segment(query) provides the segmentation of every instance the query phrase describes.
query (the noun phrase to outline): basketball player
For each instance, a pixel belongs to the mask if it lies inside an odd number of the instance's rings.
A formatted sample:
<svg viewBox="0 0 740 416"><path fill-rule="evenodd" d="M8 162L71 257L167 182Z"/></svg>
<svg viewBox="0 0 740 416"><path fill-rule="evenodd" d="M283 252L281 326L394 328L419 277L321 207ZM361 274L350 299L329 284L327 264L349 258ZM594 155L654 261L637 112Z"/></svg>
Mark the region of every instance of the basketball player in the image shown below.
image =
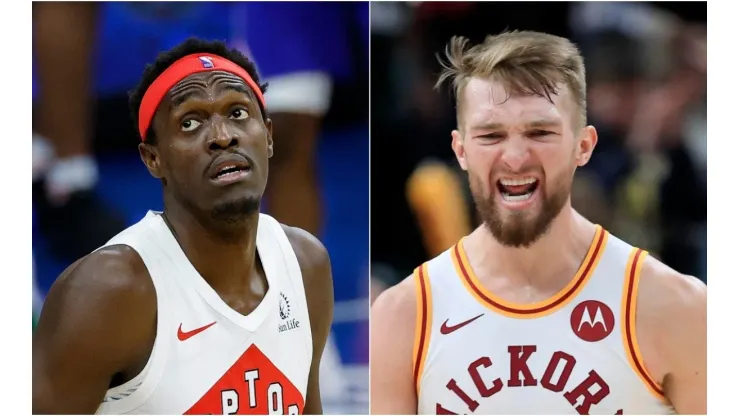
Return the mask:
<svg viewBox="0 0 740 416"><path fill-rule="evenodd" d="M222 43L191 39L160 55L146 70L131 98L132 109L142 140L138 150L148 171L163 183L164 213L149 212L143 219L109 241L107 245L74 263L60 276L47 297L33 343L33 413L166 414L279 414L322 413L317 369L333 315L333 288L328 255L319 240L302 230L281 225L272 218L258 212L268 176L268 160L272 155L272 125L265 108L262 85L251 61Z"/></svg>
<svg viewBox="0 0 740 416"><path fill-rule="evenodd" d="M706 415L706 286L697 279L679 274L637 248L632 247L575 212L570 204L571 185L576 168L587 163L597 142L597 131L586 123L584 64L575 46L568 40L542 33L512 32L488 37L483 43L469 48L465 38L453 38L447 50L448 62L438 84L452 77L457 103L458 130L452 131L452 147L462 169L468 173L470 187L483 224L445 252L417 268L412 275L383 294L372 307L371 412L375 414L665 414L672 412Z"/></svg>

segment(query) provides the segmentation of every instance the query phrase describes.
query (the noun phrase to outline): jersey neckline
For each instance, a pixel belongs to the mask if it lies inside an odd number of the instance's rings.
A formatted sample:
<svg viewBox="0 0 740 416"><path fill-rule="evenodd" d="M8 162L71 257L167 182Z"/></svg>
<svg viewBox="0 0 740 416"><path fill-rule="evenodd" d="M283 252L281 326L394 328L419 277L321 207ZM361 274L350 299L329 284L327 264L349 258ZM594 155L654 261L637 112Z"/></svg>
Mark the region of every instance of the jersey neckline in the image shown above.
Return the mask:
<svg viewBox="0 0 740 416"><path fill-rule="evenodd" d="M277 263L274 258L280 254L271 252L263 246L268 243L267 239L271 238L270 232L265 228L270 225L260 220L258 226L256 243L258 256L262 263L268 285L268 289L260 302L254 310L248 314L244 315L231 308L205 280L195 268L185 254L180 245L165 222L160 213L150 211L150 215L156 216L156 226L161 227L165 238L165 243L176 264L179 264L185 278L214 310L238 326L251 332L255 332L267 317L271 305L276 307L274 300L277 289L276 269Z"/></svg>
<svg viewBox="0 0 740 416"><path fill-rule="evenodd" d="M470 294L486 307L496 312L510 317L522 319L530 319L544 316L554 312L565 305L577 295L586 284L596 267L604 251L608 234L602 226L596 224L596 229L589 249L576 274L564 288L549 298L539 302L528 304L519 304L502 299L486 289L476 275L471 266L463 246L464 237L451 250L452 261L459 277L463 284Z"/></svg>

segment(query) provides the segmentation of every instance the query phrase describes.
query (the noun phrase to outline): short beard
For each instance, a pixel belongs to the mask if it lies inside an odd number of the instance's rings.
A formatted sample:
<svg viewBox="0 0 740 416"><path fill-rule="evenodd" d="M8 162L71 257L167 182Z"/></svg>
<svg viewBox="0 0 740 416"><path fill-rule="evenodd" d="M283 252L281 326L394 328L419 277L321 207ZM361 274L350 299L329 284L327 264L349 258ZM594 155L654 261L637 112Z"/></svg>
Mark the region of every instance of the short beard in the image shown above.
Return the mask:
<svg viewBox="0 0 740 416"><path fill-rule="evenodd" d="M253 197L247 197L218 204L212 209L210 215L212 220L225 225L238 225L242 224L259 212L260 206L260 199Z"/></svg>
<svg viewBox="0 0 740 416"><path fill-rule="evenodd" d="M469 172L469 181L477 211L486 227L498 242L505 246L515 248L528 248L546 234L555 218L562 210L570 194L570 188L564 184L558 184L553 195L548 197L543 188L536 190L542 194L542 206L538 215L534 220L525 219L526 212L517 212L511 213L501 212L500 208L495 199L498 191L495 183L488 199L483 194L483 182L472 177ZM539 187L545 186L540 183Z"/></svg>

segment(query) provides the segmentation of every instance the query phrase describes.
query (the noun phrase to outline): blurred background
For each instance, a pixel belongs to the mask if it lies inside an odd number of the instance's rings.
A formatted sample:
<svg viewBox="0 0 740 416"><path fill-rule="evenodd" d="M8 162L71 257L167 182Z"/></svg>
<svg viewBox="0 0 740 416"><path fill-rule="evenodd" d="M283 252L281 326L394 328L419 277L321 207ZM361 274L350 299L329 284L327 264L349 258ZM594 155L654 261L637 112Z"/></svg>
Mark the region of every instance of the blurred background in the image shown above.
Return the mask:
<svg viewBox="0 0 740 416"><path fill-rule="evenodd" d="M322 364L322 395L325 413L367 414L368 306L368 101L369 5L365 3L275 3L161 2L55 3L33 3L33 181L34 325L47 290L65 268L153 210L163 210L160 182L151 178L138 156L137 146L140 141L128 109L127 92L137 84L147 62L190 36L227 41L255 60L261 77L271 84L265 97L274 125L275 158L271 159L271 172L263 209L284 223L306 229L321 238L331 255L335 289L335 322Z"/></svg>
<svg viewBox="0 0 740 416"><path fill-rule="evenodd" d="M435 54L443 55L445 44L452 35L464 35L479 44L486 35L511 30L535 30L568 38L578 45L585 59L588 90L588 123L596 127L600 139L589 165L576 172L572 198L575 209L623 240L647 250L673 268L706 281L706 18L706 2L499 2L457 2L371 3L372 90L371 94L372 224L372 298L410 274L416 266L444 251L478 225L466 178L453 156L450 133L455 127L454 97L448 89L432 90L441 69Z"/></svg>

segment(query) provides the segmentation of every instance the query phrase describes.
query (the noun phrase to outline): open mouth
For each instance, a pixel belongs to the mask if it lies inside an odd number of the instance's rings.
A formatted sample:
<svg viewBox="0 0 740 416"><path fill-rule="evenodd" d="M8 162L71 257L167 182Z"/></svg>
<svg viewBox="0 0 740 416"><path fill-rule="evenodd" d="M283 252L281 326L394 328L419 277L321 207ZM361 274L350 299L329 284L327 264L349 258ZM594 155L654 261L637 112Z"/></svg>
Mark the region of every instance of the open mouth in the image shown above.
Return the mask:
<svg viewBox="0 0 740 416"><path fill-rule="evenodd" d="M497 186L504 200L508 202L520 202L528 200L536 191L539 185L539 180L532 177L526 177L522 178L502 178L497 181Z"/></svg>
<svg viewBox="0 0 740 416"><path fill-rule="evenodd" d="M232 178L236 178L248 172L249 169L246 167L242 167L235 165L227 165L218 170L216 174L213 179L220 180L227 180Z"/></svg>

